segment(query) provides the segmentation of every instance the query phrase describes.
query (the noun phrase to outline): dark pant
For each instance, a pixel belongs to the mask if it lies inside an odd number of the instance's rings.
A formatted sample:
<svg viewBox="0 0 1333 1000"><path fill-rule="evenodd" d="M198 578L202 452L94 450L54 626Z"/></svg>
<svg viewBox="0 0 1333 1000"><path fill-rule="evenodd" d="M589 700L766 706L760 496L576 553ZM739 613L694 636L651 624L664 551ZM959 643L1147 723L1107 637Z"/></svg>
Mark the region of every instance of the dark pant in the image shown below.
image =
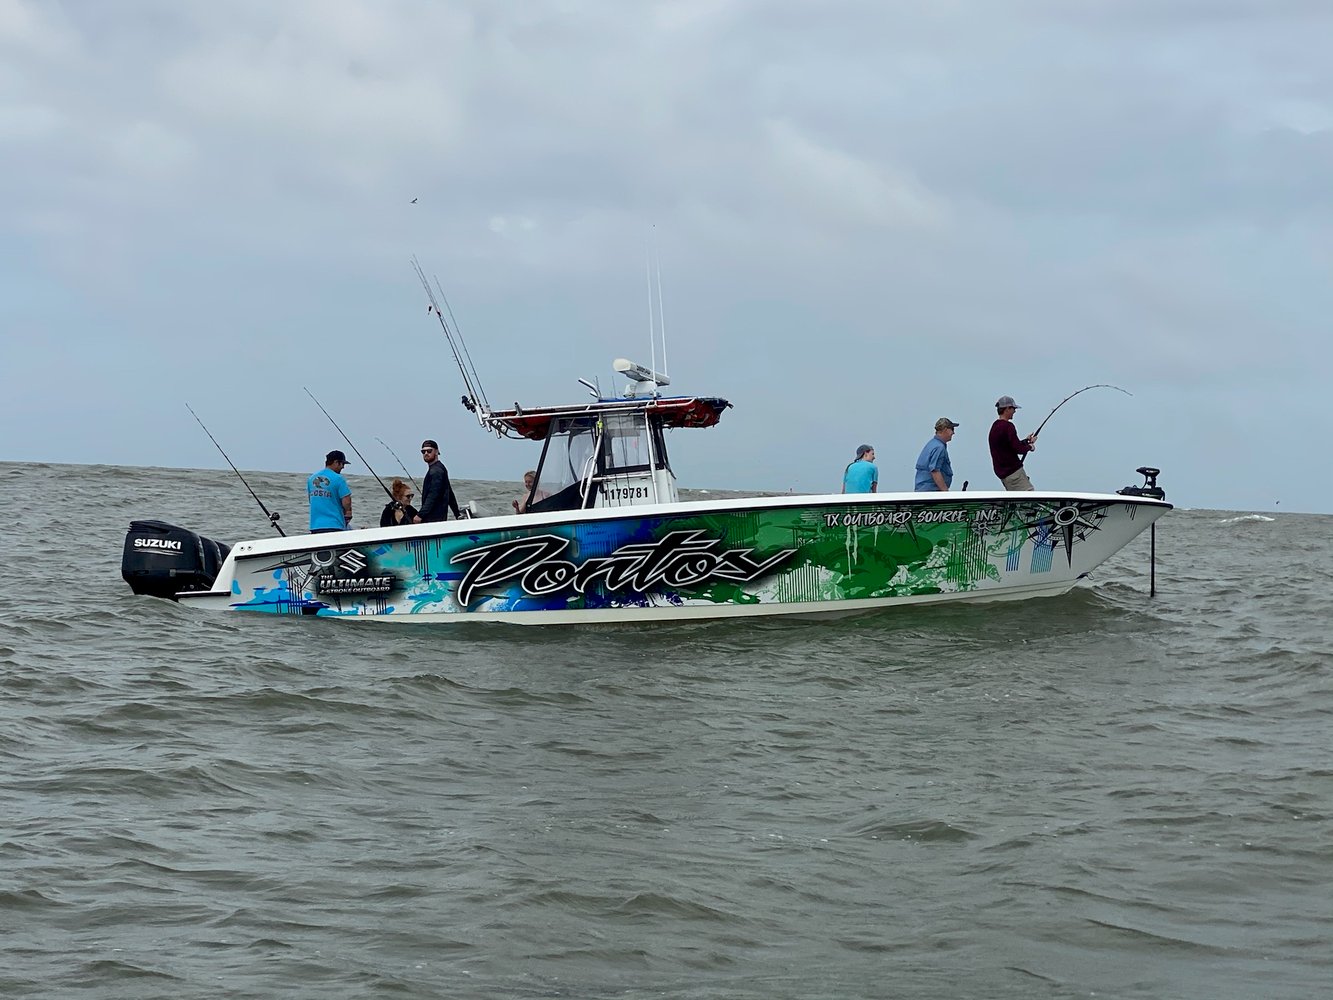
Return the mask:
<svg viewBox="0 0 1333 1000"><path fill-rule="evenodd" d="M314 534L336 532L346 530L338 528L322 528L320 529L314 529L309 533Z"/></svg>

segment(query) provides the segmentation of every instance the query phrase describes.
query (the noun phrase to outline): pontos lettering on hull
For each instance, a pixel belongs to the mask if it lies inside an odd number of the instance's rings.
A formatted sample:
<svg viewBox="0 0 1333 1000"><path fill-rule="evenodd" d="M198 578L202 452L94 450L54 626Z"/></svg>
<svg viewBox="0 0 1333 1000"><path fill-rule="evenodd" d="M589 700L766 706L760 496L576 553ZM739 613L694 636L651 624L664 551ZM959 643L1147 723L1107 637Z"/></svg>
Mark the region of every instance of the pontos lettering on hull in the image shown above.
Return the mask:
<svg viewBox="0 0 1333 1000"><path fill-rule="evenodd" d="M142 548L172 551L183 551L182 541L176 540L151 538L135 538L133 544L133 548Z"/></svg>
<svg viewBox="0 0 1333 1000"><path fill-rule="evenodd" d="M672 532L654 543L625 545L606 557L591 558L579 564L559 558L571 541L554 535L540 535L482 546L454 555L451 562L469 565L455 593L459 606L467 608L477 590L517 579L523 592L538 597L569 589L581 594L597 582L608 592L627 590L642 593L661 585L673 588L697 586L716 579L742 583L759 578L797 551L789 548L758 562L750 549L719 550L723 540L706 538L700 530Z"/></svg>

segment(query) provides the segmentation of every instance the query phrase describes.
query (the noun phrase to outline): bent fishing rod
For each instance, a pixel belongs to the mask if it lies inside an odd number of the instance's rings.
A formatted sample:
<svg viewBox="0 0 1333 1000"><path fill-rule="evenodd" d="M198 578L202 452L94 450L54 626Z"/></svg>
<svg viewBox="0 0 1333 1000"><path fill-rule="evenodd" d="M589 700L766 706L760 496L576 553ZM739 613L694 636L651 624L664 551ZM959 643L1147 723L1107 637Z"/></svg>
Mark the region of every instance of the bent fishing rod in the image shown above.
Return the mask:
<svg viewBox="0 0 1333 1000"><path fill-rule="evenodd" d="M1114 389L1132 397L1133 394L1117 386L1109 384L1094 384L1080 389L1061 400L1045 418L1033 433L1034 437L1040 434L1042 429L1055 413L1066 403L1076 396L1091 389L1104 387Z"/></svg>
<svg viewBox="0 0 1333 1000"><path fill-rule="evenodd" d="M1047 423L1062 406L1076 396L1091 389L1104 387L1114 389L1130 396L1134 395L1123 388L1109 384L1095 384L1083 387L1061 400L1043 420L1030 437L1035 439ZM1020 456L1020 463L1023 463L1030 453Z"/></svg>
<svg viewBox="0 0 1333 1000"><path fill-rule="evenodd" d="M376 439L395 459L415 490L419 488L405 465L399 456L381 439L376 436Z"/></svg>
<svg viewBox="0 0 1333 1000"><path fill-rule="evenodd" d="M277 512L270 512L254 491L211 433L187 402L187 409L202 428L254 499L269 520L272 526L281 536L286 537L285 533L278 523L280 516Z"/></svg>
<svg viewBox="0 0 1333 1000"><path fill-rule="evenodd" d="M394 500L392 492L383 482L342 429L307 387L302 388L333 425L338 432L390 498L390 500Z"/></svg>

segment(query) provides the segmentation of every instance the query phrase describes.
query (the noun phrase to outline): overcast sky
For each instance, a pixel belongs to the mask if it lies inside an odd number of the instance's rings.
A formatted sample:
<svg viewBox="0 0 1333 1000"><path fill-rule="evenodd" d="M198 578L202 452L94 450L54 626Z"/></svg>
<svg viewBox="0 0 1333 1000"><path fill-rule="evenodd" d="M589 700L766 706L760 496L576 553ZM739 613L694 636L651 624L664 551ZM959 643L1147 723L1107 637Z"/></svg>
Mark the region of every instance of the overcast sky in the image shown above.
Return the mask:
<svg viewBox="0 0 1333 1000"><path fill-rule="evenodd" d="M999 394L1016 396L1022 434L1079 386L1108 381L1134 394L1091 390L1052 418L1028 467L1038 488L1112 490L1137 480L1136 465L1160 465L1169 499L1186 506L1333 512L1329 411L1333 150L1333 5L1324 0L678 0L513 0L0 0L0 459L226 468L184 406L190 402L240 467L309 473L341 439L301 390L312 389L383 476L396 470L376 436L414 465L422 436L438 437L455 478L518 479L538 446L489 438L460 406L461 383L408 262L413 253L442 282L494 405L577 401L581 376L612 386L611 359L650 360L645 250L654 238L660 257L672 388L734 401L719 427L669 438L682 486L835 492L858 443L876 445L883 489L910 489L914 460L940 415L962 423L951 449L957 480L995 488L984 440Z"/></svg>

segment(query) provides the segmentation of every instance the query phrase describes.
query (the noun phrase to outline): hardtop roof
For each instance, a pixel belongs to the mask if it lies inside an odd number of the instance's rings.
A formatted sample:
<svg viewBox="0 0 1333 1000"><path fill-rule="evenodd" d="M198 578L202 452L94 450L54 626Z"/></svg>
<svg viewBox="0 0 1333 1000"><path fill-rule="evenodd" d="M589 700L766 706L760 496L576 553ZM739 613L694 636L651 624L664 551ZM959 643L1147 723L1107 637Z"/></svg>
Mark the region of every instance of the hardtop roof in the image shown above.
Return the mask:
<svg viewBox="0 0 1333 1000"><path fill-rule="evenodd" d="M621 413L634 414L640 413L659 419L665 428L708 427L717 424L723 412L733 404L719 397L683 396L679 397L627 397L597 400L591 403L527 408L516 405L516 409L487 412L483 419L496 433L540 441L546 438L555 419L586 415L590 417Z"/></svg>

